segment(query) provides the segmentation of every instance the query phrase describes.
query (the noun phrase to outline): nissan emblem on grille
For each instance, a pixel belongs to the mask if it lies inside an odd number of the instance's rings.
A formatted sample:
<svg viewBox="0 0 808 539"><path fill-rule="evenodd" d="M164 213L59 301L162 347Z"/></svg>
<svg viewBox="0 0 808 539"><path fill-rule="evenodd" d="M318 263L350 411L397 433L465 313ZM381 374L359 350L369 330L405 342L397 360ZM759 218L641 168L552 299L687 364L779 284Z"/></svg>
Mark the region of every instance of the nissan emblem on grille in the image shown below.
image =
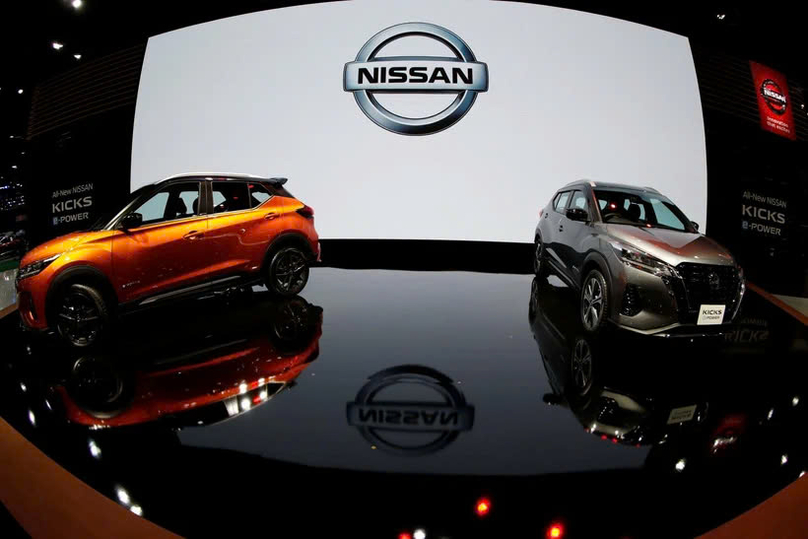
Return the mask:
<svg viewBox="0 0 808 539"><path fill-rule="evenodd" d="M708 276L708 282L710 287L712 291L718 291L721 285L719 276L714 272L710 272Z"/></svg>

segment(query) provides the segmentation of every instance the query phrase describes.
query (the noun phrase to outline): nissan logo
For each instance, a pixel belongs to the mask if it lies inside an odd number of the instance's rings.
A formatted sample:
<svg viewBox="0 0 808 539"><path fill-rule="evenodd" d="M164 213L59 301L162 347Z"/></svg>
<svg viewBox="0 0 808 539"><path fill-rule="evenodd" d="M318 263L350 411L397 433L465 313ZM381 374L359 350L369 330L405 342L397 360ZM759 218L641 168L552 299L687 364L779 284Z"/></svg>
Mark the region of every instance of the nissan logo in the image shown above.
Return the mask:
<svg viewBox="0 0 808 539"><path fill-rule="evenodd" d="M475 101L477 93L488 91L488 69L486 63L478 62L470 48L459 36L447 29L430 23L409 22L396 25L383 30L375 35L361 48L354 61L345 64L343 85L345 91L353 93L357 103L367 117L381 127L392 132L407 135L426 135L441 131L453 125L467 113ZM395 93L457 93L456 97L448 107L433 115L415 118L399 115L382 106L374 96L374 92ZM419 36L434 39L449 48L453 56L446 57L401 56L395 57L376 57L380 50L395 40L413 36Z"/></svg>
<svg viewBox="0 0 808 539"><path fill-rule="evenodd" d="M785 95L778 84L773 79L765 79L761 85L760 91L761 95L769 109L773 112L779 115L783 115L786 111L787 107L787 100Z"/></svg>
<svg viewBox="0 0 808 539"><path fill-rule="evenodd" d="M373 375L360 390L353 401L347 403L346 410L348 424L357 428L362 435L372 446L397 455L420 456L436 452L453 442L461 432L471 430L474 419L474 407L466 402L465 398L452 380L442 373L426 366L403 365L384 370Z"/></svg>
<svg viewBox="0 0 808 539"><path fill-rule="evenodd" d="M708 275L708 283L711 289L711 290L715 291L719 290L721 285L719 276L714 272L710 272Z"/></svg>

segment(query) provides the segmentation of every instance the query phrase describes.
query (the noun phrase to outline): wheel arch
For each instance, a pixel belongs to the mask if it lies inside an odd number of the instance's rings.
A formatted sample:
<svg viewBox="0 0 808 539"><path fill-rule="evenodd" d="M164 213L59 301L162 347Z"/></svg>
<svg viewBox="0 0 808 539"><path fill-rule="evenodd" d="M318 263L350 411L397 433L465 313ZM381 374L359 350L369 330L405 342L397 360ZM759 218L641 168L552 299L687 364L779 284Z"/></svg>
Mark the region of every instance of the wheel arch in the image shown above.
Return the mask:
<svg viewBox="0 0 808 539"><path fill-rule="evenodd" d="M45 316L49 326L52 326L53 312L53 301L58 295L62 291L69 285L78 283L93 286L99 291L104 299L107 303L107 309L111 311L118 305L118 298L114 288L105 274L100 270L92 266L86 265L75 265L65 269L55 276L50 285L46 297L46 311Z"/></svg>
<svg viewBox="0 0 808 539"><path fill-rule="evenodd" d="M584 281L589 273L593 269L598 269L604 276L607 282L608 291L609 297L607 318L612 320L615 307L615 303L613 295L616 288L608 262L602 254L596 251L592 251L586 257L583 264L581 274L579 285L579 289L583 288Z"/></svg>
<svg viewBox="0 0 808 539"><path fill-rule="evenodd" d="M309 239L306 235L300 232L292 230L281 233L271 241L265 253L261 268L262 275L266 271L267 266L270 262L273 254L281 248L288 246L295 246L300 248L312 258L315 258L315 254L312 249Z"/></svg>

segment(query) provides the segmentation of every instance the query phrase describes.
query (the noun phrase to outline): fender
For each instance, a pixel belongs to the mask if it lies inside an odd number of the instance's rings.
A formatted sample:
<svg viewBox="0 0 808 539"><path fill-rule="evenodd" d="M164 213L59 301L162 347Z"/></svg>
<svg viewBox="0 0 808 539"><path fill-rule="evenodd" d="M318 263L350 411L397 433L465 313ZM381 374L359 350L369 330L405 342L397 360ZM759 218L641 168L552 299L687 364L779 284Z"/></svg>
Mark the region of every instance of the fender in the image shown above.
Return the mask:
<svg viewBox="0 0 808 539"><path fill-rule="evenodd" d="M612 277L608 262L604 256L599 252L595 250L591 250L586 256L582 267L584 267L591 262L593 262L597 265L607 278L611 284L612 280ZM582 275L582 281L584 277L585 279L585 275ZM579 283L579 287L583 284Z"/></svg>
<svg viewBox="0 0 808 539"><path fill-rule="evenodd" d="M114 288L105 274L100 270L93 266L87 265L75 265L67 268L60 272L57 276L53 278L46 294L46 307L51 305L55 295L64 284L76 278L84 278L85 281L101 285L101 291L103 295L115 302L108 306L111 309L117 305L118 298ZM50 313L45 313L46 321L51 319Z"/></svg>
<svg viewBox="0 0 808 539"><path fill-rule="evenodd" d="M591 262L597 265L607 280L608 286L608 290L610 295L609 300L609 312L605 314L609 320L613 319L613 314L617 311L613 310L618 303L618 299L615 299L616 287L615 287L609 264L603 254L595 250L591 250L585 257L583 267L584 267ZM581 280L585 279L585 275L582 275ZM582 286L582 281L579 286Z"/></svg>

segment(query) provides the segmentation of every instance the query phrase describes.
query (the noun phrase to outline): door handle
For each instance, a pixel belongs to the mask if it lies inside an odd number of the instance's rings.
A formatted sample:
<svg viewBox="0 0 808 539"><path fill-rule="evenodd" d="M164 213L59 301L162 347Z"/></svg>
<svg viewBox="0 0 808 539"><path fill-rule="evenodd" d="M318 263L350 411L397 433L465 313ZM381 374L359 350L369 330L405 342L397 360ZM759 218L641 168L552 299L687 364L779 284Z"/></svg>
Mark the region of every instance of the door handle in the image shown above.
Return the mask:
<svg viewBox="0 0 808 539"><path fill-rule="evenodd" d="M195 240L203 236L203 232L194 231L190 231L183 236L183 239L194 240Z"/></svg>
<svg viewBox="0 0 808 539"><path fill-rule="evenodd" d="M280 215L276 212L268 212L264 217L265 219L270 220L277 218Z"/></svg>

